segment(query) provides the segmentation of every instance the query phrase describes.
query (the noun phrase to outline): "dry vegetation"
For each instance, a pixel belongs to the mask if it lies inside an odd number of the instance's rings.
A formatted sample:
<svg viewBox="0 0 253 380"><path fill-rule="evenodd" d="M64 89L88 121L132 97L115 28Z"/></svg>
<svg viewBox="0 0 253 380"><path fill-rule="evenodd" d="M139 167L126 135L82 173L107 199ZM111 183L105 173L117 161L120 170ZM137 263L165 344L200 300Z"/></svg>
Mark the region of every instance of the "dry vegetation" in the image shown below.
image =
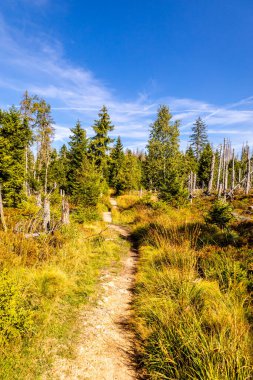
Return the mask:
<svg viewBox="0 0 253 380"><path fill-rule="evenodd" d="M224 230L215 225L207 225L204 218L210 207L210 200L195 200L194 205L186 208L173 209L160 202L154 202L147 197L141 199L126 196L119 198L119 204L122 208L122 214L115 217L120 217L123 223L131 223L133 230L133 236L140 253L135 289L134 306L135 316L133 324L138 340L137 348L139 365L145 378L156 379L195 379L212 380L251 379L253 375L252 358L252 324L253 250L252 242L253 222L234 221ZM252 200L248 197L239 197L233 202L237 212L244 214Z"/></svg>
<svg viewBox="0 0 253 380"><path fill-rule="evenodd" d="M42 234L38 237L26 239L23 233L6 232L0 232L0 263L1 267L0 290L0 379L35 379L50 368L55 355L66 356L73 354L71 344L73 338L78 332L78 327L75 323L80 309L84 304L94 302L100 273L103 268L118 268L121 256L128 250L127 243L121 240L101 222L93 222L92 224L78 225L73 223L68 227L51 234ZM24 209L14 213L10 208L7 214L8 226L16 224L16 218L25 223Z"/></svg>

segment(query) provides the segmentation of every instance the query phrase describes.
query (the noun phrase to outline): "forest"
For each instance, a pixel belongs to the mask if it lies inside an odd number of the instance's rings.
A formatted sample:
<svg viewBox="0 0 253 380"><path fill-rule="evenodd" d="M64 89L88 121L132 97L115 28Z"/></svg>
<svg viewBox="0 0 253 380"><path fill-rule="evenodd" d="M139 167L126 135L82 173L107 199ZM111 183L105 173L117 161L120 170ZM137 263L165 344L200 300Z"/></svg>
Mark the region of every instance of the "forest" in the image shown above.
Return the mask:
<svg viewBox="0 0 253 380"><path fill-rule="evenodd" d="M137 379L167 379L240 380L251 379L253 375L252 341L253 241L253 155L247 142L238 150L226 136L217 147L209 141L207 124L200 117L194 122L186 150L182 151L180 144L180 120L175 120L168 105L158 107L156 118L149 127L146 149L133 151L124 148L120 135L116 140L111 137L114 126L106 106L102 107L92 127L93 135L89 138L80 120L71 128L68 143L54 149L54 122L48 101L25 91L19 106L0 111L0 378L5 379L26 379L55 378L51 372L56 356L75 356L75 348L70 344L79 333L76 321L82 307L97 301L99 277L102 271L113 264L119 270L122 259L132 245L138 256L132 295L132 310L129 324L134 336L134 362ZM102 213L110 211L113 223L128 229L130 237L124 240L114 231L108 229L102 219ZM110 198L116 199L117 207L111 207Z"/></svg>

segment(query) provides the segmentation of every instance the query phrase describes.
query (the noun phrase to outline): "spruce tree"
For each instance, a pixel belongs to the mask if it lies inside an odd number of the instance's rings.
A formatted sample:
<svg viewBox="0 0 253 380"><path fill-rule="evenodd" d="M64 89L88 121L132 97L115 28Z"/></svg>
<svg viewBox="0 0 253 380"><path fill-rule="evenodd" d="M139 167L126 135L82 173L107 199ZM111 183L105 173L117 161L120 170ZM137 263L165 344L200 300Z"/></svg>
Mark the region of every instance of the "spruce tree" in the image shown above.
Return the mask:
<svg viewBox="0 0 253 380"><path fill-rule="evenodd" d="M120 137L118 137L114 146L111 152L110 159L110 175L109 182L110 186L114 188L118 194L120 187L120 185L119 174L124 164L124 160L125 158L123 148Z"/></svg>
<svg viewBox="0 0 253 380"><path fill-rule="evenodd" d="M131 152L131 150L127 150L121 165L118 172L117 179L116 187L117 193L121 193L125 191L136 190L137 190L141 187L142 173L141 161L139 160L138 156Z"/></svg>
<svg viewBox="0 0 253 380"><path fill-rule="evenodd" d="M182 166L182 157L179 148L179 121L172 122L172 116L169 111L169 108L165 106L161 106L158 111L157 119L151 126L150 136L147 147L148 154L147 157L146 172L148 177L149 187L152 189L157 189L162 198L170 201L172 197L179 199L184 192L184 182Z"/></svg>
<svg viewBox="0 0 253 380"><path fill-rule="evenodd" d="M91 206L96 207L101 193L102 185L102 177L95 167L94 163L90 162L87 157L84 158L80 167L78 170L75 185L73 192L72 200L74 201L74 204L80 207L84 207Z"/></svg>
<svg viewBox="0 0 253 380"><path fill-rule="evenodd" d="M206 125L203 120L199 117L194 124L192 128L192 133L190 136L191 148L192 146L196 159L197 157L197 161L199 161L201 153L208 142L207 132L207 128Z"/></svg>
<svg viewBox="0 0 253 380"><path fill-rule="evenodd" d="M70 142L69 141L70 149L66 157L68 160L68 168L69 168L67 176L68 178L68 189L71 195L72 194L77 178L78 172L82 165L83 161L87 155L87 147L88 143L87 139L86 132L81 126L81 124L78 120L75 127L71 129Z"/></svg>
<svg viewBox="0 0 253 380"><path fill-rule="evenodd" d="M2 183L4 204L15 207L19 205L25 195L24 189L24 185L26 177L25 167L26 153L26 147L31 143L32 135L31 131L27 123L23 123L20 111L19 111L13 107L8 111L1 111L0 114L0 180Z"/></svg>
<svg viewBox="0 0 253 380"><path fill-rule="evenodd" d="M205 187L207 187L210 176L211 167L213 152L211 145L208 143L204 148L200 156L198 168L198 178L200 186Z"/></svg>
<svg viewBox="0 0 253 380"><path fill-rule="evenodd" d="M108 161L108 157L109 147L113 140L108 134L114 129L114 127L111 122L107 109L104 105L98 115L99 119L94 122L93 128L95 135L91 140L89 148L89 155L92 160L95 164L97 168L101 171L104 177L108 180L109 174Z"/></svg>

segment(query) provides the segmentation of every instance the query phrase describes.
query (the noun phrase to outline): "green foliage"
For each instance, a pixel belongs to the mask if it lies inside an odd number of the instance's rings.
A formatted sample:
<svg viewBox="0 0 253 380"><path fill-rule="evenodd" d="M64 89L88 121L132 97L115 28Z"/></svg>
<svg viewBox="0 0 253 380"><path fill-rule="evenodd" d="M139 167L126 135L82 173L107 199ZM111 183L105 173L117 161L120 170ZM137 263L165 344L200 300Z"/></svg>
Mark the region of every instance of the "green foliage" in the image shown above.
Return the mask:
<svg viewBox="0 0 253 380"><path fill-rule="evenodd" d="M125 155L116 177L115 185L116 193L119 194L132 190L138 190L141 185L142 174L141 167L141 163L137 156L133 154L129 149Z"/></svg>
<svg viewBox="0 0 253 380"><path fill-rule="evenodd" d="M78 121L75 127L71 129L70 142L69 141L70 149L68 152L65 146L61 151L61 159L60 164L63 171L65 165L65 170L67 174L67 183L68 191L71 195L76 185L78 174L83 162L87 155L87 147L88 143L86 135L86 131L82 128L80 122ZM65 181L65 187L66 185L66 180L63 175L63 186Z"/></svg>
<svg viewBox="0 0 253 380"><path fill-rule="evenodd" d="M198 180L201 186L203 185L207 187L208 183L210 177L211 165L213 153L210 143L206 144L201 154L199 159L198 172Z"/></svg>
<svg viewBox="0 0 253 380"><path fill-rule="evenodd" d="M82 209L88 206L96 207L98 203L100 196L104 189L104 184L103 179L101 175L97 170L94 163L90 162L86 157L82 163L82 165L77 173L77 176L75 186L73 190L72 201L73 199L74 204Z"/></svg>
<svg viewBox="0 0 253 380"><path fill-rule="evenodd" d="M221 228L225 228L233 218L233 214L232 213L233 209L231 205L222 200L217 200L213 205L210 210L208 216L206 217L206 221L211 224L214 224Z"/></svg>
<svg viewBox="0 0 253 380"><path fill-rule="evenodd" d="M29 300L25 296L22 284L17 278L13 278L5 269L0 275L0 345L4 345L14 339L21 339L33 332L34 320L34 312L29 303Z"/></svg>
<svg viewBox="0 0 253 380"><path fill-rule="evenodd" d="M197 173L198 165L197 159L196 158L194 154L194 152L191 146L186 150L184 157L184 169L187 174L191 173L189 172Z"/></svg>
<svg viewBox="0 0 253 380"><path fill-rule="evenodd" d="M111 152L110 159L110 176L109 180L110 186L114 188L116 191L116 193L119 193L121 184L120 185L120 180L119 176L121 171L123 170L124 160L125 158L123 148L120 137L118 137L114 146Z"/></svg>
<svg viewBox="0 0 253 380"><path fill-rule="evenodd" d="M93 206L87 206L84 208L78 207L73 214L73 218L75 222L82 224L86 222L90 222L99 220L101 217L98 211L97 207Z"/></svg>
<svg viewBox="0 0 253 380"><path fill-rule="evenodd" d="M95 136L91 138L89 149L89 155L91 159L95 164L98 169L102 172L104 177L108 180L109 176L108 157L109 146L113 141L108 134L115 128L111 123L110 117L108 113L107 109L104 105L98 115L99 119L94 121L93 129L95 133Z"/></svg>
<svg viewBox="0 0 253 380"><path fill-rule="evenodd" d="M194 124L192 128L192 135L190 136L191 146L196 158L198 162L203 151L205 147L208 142L207 133L207 128L203 120L199 117Z"/></svg>
<svg viewBox="0 0 253 380"><path fill-rule="evenodd" d="M149 183L148 187L152 189L156 189L161 193L161 197L169 201L174 197L178 202L183 198L185 182L183 165L182 164L182 156L179 150L179 122L177 121L173 123L171 121L172 117L167 106L161 106L158 111L157 119L151 126L150 136L147 147L148 152L147 159L145 166L146 175Z"/></svg>
<svg viewBox="0 0 253 380"><path fill-rule="evenodd" d="M3 185L3 198L5 205L17 207L24 196L24 183L26 178L25 167L25 151L27 147L31 142L32 135L28 125L22 122L20 112L13 107L8 111L1 111L0 114L0 180Z"/></svg>

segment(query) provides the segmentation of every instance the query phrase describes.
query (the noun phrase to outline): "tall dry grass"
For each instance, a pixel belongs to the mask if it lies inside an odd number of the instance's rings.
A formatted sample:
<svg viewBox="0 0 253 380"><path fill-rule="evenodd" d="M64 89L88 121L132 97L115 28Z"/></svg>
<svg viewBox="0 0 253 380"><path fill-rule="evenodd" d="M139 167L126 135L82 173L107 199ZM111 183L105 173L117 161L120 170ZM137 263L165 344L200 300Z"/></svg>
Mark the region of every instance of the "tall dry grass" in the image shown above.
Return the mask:
<svg viewBox="0 0 253 380"><path fill-rule="evenodd" d="M250 279L243 256L229 255L236 249L229 246L225 248L214 244L208 246L203 243L205 230L202 224L203 216L200 211L194 215L192 208L173 210L169 208L158 211L156 205L150 218L150 207L143 206L135 222L133 235L137 242L140 255L137 274L134 303L134 324L138 339L139 364L144 376L150 379L166 379L239 380L251 379L253 375L252 346L252 338L250 322L250 302L249 283Z"/></svg>
<svg viewBox="0 0 253 380"><path fill-rule="evenodd" d="M87 303L95 302L101 270L108 268L118 268L122 256L128 249L127 243L121 240L102 223L98 222L87 225L72 225L67 229L51 237L42 235L38 238L25 239L22 234L0 233L0 264L1 268L0 279L0 378L5 380L14 379L39 379L49 368L55 355L72 355L73 351L70 343L77 332L76 321L80 308Z"/></svg>

